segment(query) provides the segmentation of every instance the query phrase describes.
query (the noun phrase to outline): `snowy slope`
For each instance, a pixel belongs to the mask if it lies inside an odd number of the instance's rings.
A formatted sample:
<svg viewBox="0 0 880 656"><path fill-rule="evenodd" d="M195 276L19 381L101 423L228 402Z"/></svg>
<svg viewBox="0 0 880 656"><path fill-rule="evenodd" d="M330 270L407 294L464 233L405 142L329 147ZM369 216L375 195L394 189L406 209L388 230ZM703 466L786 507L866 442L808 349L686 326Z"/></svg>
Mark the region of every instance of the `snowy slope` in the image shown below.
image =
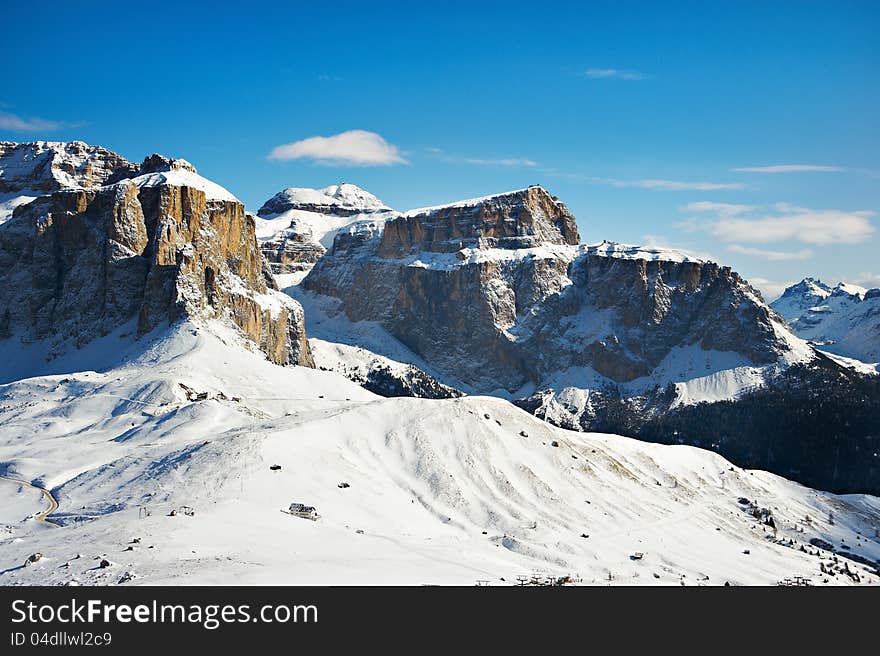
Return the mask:
<svg viewBox="0 0 880 656"><path fill-rule="evenodd" d="M205 192L207 200L217 200L239 202L233 194L221 186L199 175L195 170L179 166L170 168L168 170L151 172L132 178L130 181L135 183L139 187L154 187L169 184L174 186L195 188ZM177 163L184 160L172 160ZM123 184L127 184L130 180L126 180Z"/></svg>
<svg viewBox="0 0 880 656"><path fill-rule="evenodd" d="M0 225L11 218L15 208L28 203L41 195L39 192L35 192L31 190L23 190L11 192L0 193Z"/></svg>
<svg viewBox="0 0 880 656"><path fill-rule="evenodd" d="M375 216L371 215L357 214L342 216L331 214L326 214L305 210L293 209L265 218L258 216L254 217L256 225L257 237L260 241L266 241L274 238L283 231L289 229L295 232L309 235L311 240L320 244L327 249L331 247L335 236L340 230L365 220L375 221L390 218L392 214Z"/></svg>
<svg viewBox="0 0 880 656"><path fill-rule="evenodd" d="M0 538L0 584L95 584L404 583L512 584L518 575L570 576L591 583L640 584L771 584L796 574L835 585L856 582L848 574L823 575L819 566L834 567L830 554L809 544L815 538L873 560L880 560L880 542L873 532L880 522L880 499L863 495L839 496L816 492L766 473L740 470L713 453L688 447L652 445L611 435L573 433L551 427L502 400L480 396L441 401L378 398L334 373L276 366L243 347L238 333L216 324L182 324L137 343L121 331L96 341L79 353L42 364L41 375L0 386L0 474L49 489L61 505L48 519L65 525L57 529L30 518L45 502L16 483L0 484L7 529ZM314 523L279 512L295 501L316 506L322 518ZM771 510L777 532L753 518L740 496ZM845 561L863 583L880 583L863 565ZM45 558L26 569L20 563L38 550ZM184 505L195 508L194 516L168 514ZM111 561L110 568L97 568L97 557ZM150 516L139 519L138 505L148 508Z"/></svg>

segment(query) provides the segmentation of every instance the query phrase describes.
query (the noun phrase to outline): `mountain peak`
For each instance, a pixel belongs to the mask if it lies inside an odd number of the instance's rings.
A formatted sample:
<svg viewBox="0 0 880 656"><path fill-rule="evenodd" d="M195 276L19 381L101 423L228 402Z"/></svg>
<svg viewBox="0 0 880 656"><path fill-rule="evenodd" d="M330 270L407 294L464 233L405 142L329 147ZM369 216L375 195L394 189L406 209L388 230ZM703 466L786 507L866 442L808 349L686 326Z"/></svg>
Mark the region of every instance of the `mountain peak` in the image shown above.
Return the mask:
<svg viewBox="0 0 880 656"><path fill-rule="evenodd" d="M832 294L839 295L853 296L858 297L859 300L863 299L868 290L861 286L850 283L840 282L832 289Z"/></svg>
<svg viewBox="0 0 880 656"><path fill-rule="evenodd" d="M184 170L196 174L198 173L197 169L189 162L184 159L171 158L155 153L144 159L143 163L141 164L139 174L162 172L177 170Z"/></svg>
<svg viewBox="0 0 880 656"><path fill-rule="evenodd" d="M263 217L280 214L292 210L302 210L337 216L349 216L358 214L393 211L389 207L374 195L353 184L342 182L319 189L295 187L286 188L273 196L257 211L258 216Z"/></svg>
<svg viewBox="0 0 880 656"><path fill-rule="evenodd" d="M190 187L203 191L208 200L217 200L235 202L240 202L233 194L220 185L198 174L197 169L188 160L177 158L171 158L155 153L144 159L137 174L131 180L140 188L157 186L165 184L182 187Z"/></svg>
<svg viewBox="0 0 880 656"><path fill-rule="evenodd" d="M805 277L800 282L793 285L786 289L785 294L790 290L803 291L814 293L818 295L826 294L830 294L832 290L830 286L823 282L819 279L811 277Z"/></svg>

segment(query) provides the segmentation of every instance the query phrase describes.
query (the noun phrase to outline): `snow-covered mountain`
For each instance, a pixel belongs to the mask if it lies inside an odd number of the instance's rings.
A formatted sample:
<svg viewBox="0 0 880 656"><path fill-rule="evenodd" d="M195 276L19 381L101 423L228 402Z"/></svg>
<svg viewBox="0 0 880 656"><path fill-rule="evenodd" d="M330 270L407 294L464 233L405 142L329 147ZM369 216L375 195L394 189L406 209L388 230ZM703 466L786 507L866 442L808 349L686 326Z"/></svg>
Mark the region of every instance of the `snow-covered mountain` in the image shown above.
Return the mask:
<svg viewBox="0 0 880 656"><path fill-rule="evenodd" d="M811 278L806 279L786 289L780 298L772 303L773 308L785 318L796 334L828 352L868 363L880 363L880 289L869 289L849 283L840 283L832 287Z"/></svg>
<svg viewBox="0 0 880 656"><path fill-rule="evenodd" d="M394 215L393 211L373 195L351 184L342 183L321 189L289 188L277 193L260 208L255 219L260 246L272 269L275 274L295 274L300 280L332 244L337 232L363 220L383 220Z"/></svg>
<svg viewBox="0 0 880 656"><path fill-rule="evenodd" d="M0 343L13 344L43 340L50 355L62 352L71 343L79 347L136 318L136 331L142 335L182 317L202 318L223 317L237 326L276 363L312 364L300 304L278 291L256 242L254 225L232 193L200 176L189 162L152 155L137 167L108 151L79 144L48 144L41 142L8 149L8 157L0 157L0 170L17 170L20 177L46 179L45 194L15 208L11 218L0 226ZM104 176L109 168L90 165L91 157L113 164L120 175ZM0 367L0 381L15 377L8 364ZM34 163L32 175L24 175L22 161ZM57 167L64 175L46 178Z"/></svg>
<svg viewBox="0 0 880 656"><path fill-rule="evenodd" d="M576 224L565 206L538 186L523 190L403 214L381 222L362 221L337 234L331 251L320 259L302 285L305 289L338 299L351 321L374 320L430 363L476 391L519 395L567 381L582 388L621 384L635 392L671 382L683 382L736 368L756 369L812 360L813 351L793 334L747 283L729 268L678 253L608 243L590 246L580 244ZM691 399L700 400L697 388L690 388Z"/></svg>
<svg viewBox="0 0 880 656"><path fill-rule="evenodd" d="M34 376L0 386L0 522L0 584L423 584L516 584L517 577L619 585L774 584L800 575L815 584L880 583L874 563L879 560L880 499L864 495L839 496L807 489L766 472L739 469L714 453L690 447L649 444L617 436L569 432L549 425L501 399L484 396L442 400L380 398L335 373L300 367L279 367L249 348L239 332L213 318L197 325L186 319L138 339L123 328L49 363L33 356ZM314 506L321 518L312 522L282 512L294 501ZM19 481L45 489L60 505L42 521L34 516L49 509L40 491ZM43 557L25 568L22 563L36 551ZM3 359L19 352L0 343ZM36 343L21 355L35 356Z"/></svg>
<svg viewBox="0 0 880 656"><path fill-rule="evenodd" d="M772 307L779 313L792 325L806 311L810 308L821 304L832 293L832 288L821 281L813 278L808 277L795 284L786 288L781 296L771 303Z"/></svg>
<svg viewBox="0 0 880 656"><path fill-rule="evenodd" d="M613 244L581 245L573 217L562 203L539 187L399 214L353 189L319 192L354 211L335 213L324 200L254 218L229 191L202 177L189 162L152 155L138 166L88 145L24 145L8 149L14 162L32 149L48 162L15 179L50 180L0 228L0 584L251 583L513 583L518 576L587 582L685 584L776 583L798 575L820 584L878 583L880 500L863 494L841 496L809 489L766 472L743 469L706 450L565 430L534 415L565 424L564 410L582 432L594 420L626 417L603 384L615 384L620 404L652 398L655 435L690 441L832 488L874 491L880 462L869 441L880 394L866 381L810 349L734 271L679 253ZM301 285L303 270L271 272L264 241L300 217L313 242L331 247ZM279 512L295 502L316 506L322 518L314 522ZM789 377L765 398L743 393L777 375ZM782 416L787 407L817 427L821 440ZM504 398L523 394L542 403L527 412ZM823 376L820 397L799 368L814 368ZM456 389L494 391L496 396L464 396ZM115 165L75 164L80 156ZM734 430L730 441L719 434L718 424ZM802 390L814 414L802 412Z"/></svg>
<svg viewBox="0 0 880 656"><path fill-rule="evenodd" d="M303 210L336 216L345 216L393 211L372 194L354 185L346 183L340 183L320 189L302 188L286 188L269 199L256 213L261 217L276 216L290 210Z"/></svg>
<svg viewBox="0 0 880 656"><path fill-rule="evenodd" d="M875 431L876 382L866 381L816 351L792 330L749 284L729 267L673 251L603 242L595 245L581 244L574 218L558 199L536 187L407 212L377 220L361 220L338 232L328 253L321 257L300 285L280 285L309 308L307 321L312 339L343 345L333 350L339 359L354 344L397 361L411 363L444 383L469 393L493 394L510 400L562 428L627 434L658 442L695 444L712 448L742 464L765 468L829 490L880 490L880 463L870 440ZM824 393L822 421L806 421L801 408L817 393ZM786 425L784 439L773 428L780 420ZM832 456L839 465L832 470L826 464Z"/></svg>

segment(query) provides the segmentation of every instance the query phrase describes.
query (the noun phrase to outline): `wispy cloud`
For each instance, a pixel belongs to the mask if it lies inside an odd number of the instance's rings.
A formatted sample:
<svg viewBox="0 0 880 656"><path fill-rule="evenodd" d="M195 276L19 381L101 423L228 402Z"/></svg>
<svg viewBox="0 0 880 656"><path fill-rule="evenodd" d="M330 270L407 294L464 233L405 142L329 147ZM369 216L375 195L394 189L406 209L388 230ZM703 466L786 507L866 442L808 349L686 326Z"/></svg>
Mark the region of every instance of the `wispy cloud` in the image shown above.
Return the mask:
<svg viewBox="0 0 880 656"><path fill-rule="evenodd" d="M733 216L754 210L753 206L738 204L720 203L708 201L690 202L679 209L682 211L697 212L709 212L718 214L724 216Z"/></svg>
<svg viewBox="0 0 880 656"><path fill-rule="evenodd" d="M592 79L606 79L613 78L625 80L641 80L645 77L641 72L629 71L611 68L589 68L584 73L585 76Z"/></svg>
<svg viewBox="0 0 880 656"><path fill-rule="evenodd" d="M780 296L786 288L792 285L794 281L775 281L760 277L755 277L748 280L751 285L761 291L763 296L767 302L771 302Z"/></svg>
<svg viewBox="0 0 880 656"><path fill-rule="evenodd" d="M729 170L737 172L766 173L771 174L801 172L842 172L847 170L843 167L835 166L811 165L803 164L788 164L784 165L778 165L734 168Z"/></svg>
<svg viewBox="0 0 880 656"><path fill-rule="evenodd" d="M510 157L490 158L468 157L446 153L443 149L436 147L429 147L424 150L434 155L437 160L453 164L465 164L478 166L501 167L507 167L514 168L525 167L530 168L539 166L538 162L529 158L523 157Z"/></svg>
<svg viewBox="0 0 880 656"><path fill-rule="evenodd" d="M814 245L825 245L839 243L857 243L869 237L875 230L870 219L876 213L869 211L849 211L833 209L820 210L800 207L786 203L778 203L747 215L743 212L732 215L723 211L717 212L714 218L707 220L687 219L677 224L679 228L689 232L706 231L718 239L728 242L765 243L791 240Z"/></svg>
<svg viewBox="0 0 880 656"><path fill-rule="evenodd" d="M62 122L43 119L35 117L26 118L12 113L4 112L0 112L0 129L21 132L31 132L50 131L60 129L65 125Z"/></svg>
<svg viewBox="0 0 880 656"><path fill-rule="evenodd" d="M880 273L862 272L855 281L855 284L869 288L876 288L880 287Z"/></svg>
<svg viewBox="0 0 880 656"><path fill-rule="evenodd" d="M642 245L647 248L656 249L677 251L699 259L718 262L719 259L710 253L701 251L696 251L692 249L675 245L664 235L650 234L644 234L642 237Z"/></svg>
<svg viewBox="0 0 880 656"><path fill-rule="evenodd" d="M320 165L377 166L408 163L401 155L398 148L376 133L364 130L351 130L327 137L316 136L275 147L269 155L269 159L288 160L309 159Z"/></svg>
<svg viewBox="0 0 880 656"><path fill-rule="evenodd" d="M628 187L665 191L702 191L742 189L745 185L738 183L694 182L657 179L624 180L609 178L594 178L593 181L599 184L605 184L617 187L630 188Z"/></svg>
<svg viewBox="0 0 880 656"><path fill-rule="evenodd" d="M785 251L767 250L751 247L747 247L736 244L731 244L727 250L731 252L772 261L796 261L805 260L811 258L814 253L808 249L803 249L795 252Z"/></svg>
<svg viewBox="0 0 880 656"><path fill-rule="evenodd" d="M524 158L503 158L501 159L466 159L465 161L470 164L489 166L520 167L533 167L538 166L538 163L532 160Z"/></svg>
<svg viewBox="0 0 880 656"><path fill-rule="evenodd" d="M614 186L620 188L637 188L660 191L704 191L745 189L746 185L739 183L695 181L696 182L661 179L642 179L628 180L561 172L555 169L548 168L541 171L545 175L582 183Z"/></svg>

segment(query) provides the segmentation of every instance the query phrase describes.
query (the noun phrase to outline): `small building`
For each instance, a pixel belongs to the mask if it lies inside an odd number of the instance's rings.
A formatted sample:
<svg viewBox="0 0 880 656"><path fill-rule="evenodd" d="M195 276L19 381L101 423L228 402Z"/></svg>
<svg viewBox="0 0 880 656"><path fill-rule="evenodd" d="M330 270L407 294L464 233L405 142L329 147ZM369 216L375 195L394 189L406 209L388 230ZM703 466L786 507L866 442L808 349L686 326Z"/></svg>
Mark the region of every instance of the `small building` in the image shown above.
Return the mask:
<svg viewBox="0 0 880 656"><path fill-rule="evenodd" d="M306 505L301 503L291 503L288 510L289 514L299 517L312 520L317 520L320 516L317 512L315 507Z"/></svg>

